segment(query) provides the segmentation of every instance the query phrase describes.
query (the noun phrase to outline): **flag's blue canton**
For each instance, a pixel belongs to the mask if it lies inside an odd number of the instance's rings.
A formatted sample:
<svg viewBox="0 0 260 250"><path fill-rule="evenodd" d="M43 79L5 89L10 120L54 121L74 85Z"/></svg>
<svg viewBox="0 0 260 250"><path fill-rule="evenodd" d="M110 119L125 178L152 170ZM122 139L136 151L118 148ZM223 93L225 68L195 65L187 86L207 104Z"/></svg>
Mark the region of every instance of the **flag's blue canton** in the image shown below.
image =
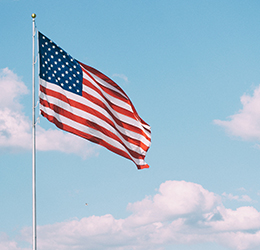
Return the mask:
<svg viewBox="0 0 260 250"><path fill-rule="evenodd" d="M75 93L75 94L82 95L82 81L83 77L82 70L78 62L53 42L49 39L39 32L39 43L40 65L40 78L41 78L48 82L59 85L61 87L65 90Z"/></svg>

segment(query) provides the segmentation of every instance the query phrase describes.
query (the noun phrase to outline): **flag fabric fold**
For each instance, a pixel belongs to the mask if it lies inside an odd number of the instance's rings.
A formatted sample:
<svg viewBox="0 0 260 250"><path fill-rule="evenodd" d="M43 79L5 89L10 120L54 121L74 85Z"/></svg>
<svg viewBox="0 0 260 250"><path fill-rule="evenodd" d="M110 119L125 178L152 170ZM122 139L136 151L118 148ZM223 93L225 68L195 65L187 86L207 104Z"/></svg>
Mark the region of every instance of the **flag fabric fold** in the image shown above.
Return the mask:
<svg viewBox="0 0 260 250"><path fill-rule="evenodd" d="M40 87L40 111L42 115L61 129L79 136L103 146L109 150L128 159L132 160L136 165L138 169L149 168L145 161L145 157L151 143L151 130L149 125L141 119L128 96L115 82L97 70L80 62L73 58L61 48L43 34L38 32L39 49Z"/></svg>

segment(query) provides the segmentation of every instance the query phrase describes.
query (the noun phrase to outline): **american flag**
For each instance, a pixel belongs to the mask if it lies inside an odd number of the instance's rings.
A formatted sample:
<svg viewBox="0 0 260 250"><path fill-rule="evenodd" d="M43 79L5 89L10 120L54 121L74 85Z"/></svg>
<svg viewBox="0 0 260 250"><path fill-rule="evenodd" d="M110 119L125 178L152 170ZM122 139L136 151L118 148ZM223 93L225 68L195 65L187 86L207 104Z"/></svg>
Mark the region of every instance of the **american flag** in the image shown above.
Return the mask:
<svg viewBox="0 0 260 250"><path fill-rule="evenodd" d="M39 49L40 79L40 113L59 128L89 140L103 146L113 152L133 161L136 165L138 169L149 168L144 159L151 143L151 133L150 126L140 118L128 96L125 93L115 82L97 70L80 62L73 58L61 48L43 34L38 32Z"/></svg>

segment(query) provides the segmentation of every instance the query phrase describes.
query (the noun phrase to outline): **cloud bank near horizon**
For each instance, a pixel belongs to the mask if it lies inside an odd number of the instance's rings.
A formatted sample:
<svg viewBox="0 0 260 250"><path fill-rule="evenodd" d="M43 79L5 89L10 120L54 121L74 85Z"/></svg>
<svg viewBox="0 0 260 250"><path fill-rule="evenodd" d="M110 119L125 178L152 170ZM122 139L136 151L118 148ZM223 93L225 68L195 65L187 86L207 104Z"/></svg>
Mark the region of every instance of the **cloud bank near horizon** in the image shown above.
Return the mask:
<svg viewBox="0 0 260 250"><path fill-rule="evenodd" d="M2 90L0 93L0 148L4 149L19 150L23 149L26 150L31 149L32 145L32 138L31 131L32 123L28 117L23 113L23 106L20 102L21 97L29 93L29 91L26 86L18 76L14 72L7 68L0 70L0 87ZM96 153L96 146L92 145L88 141L71 134L62 132L61 130L51 129L46 130L37 124L36 133L36 144L37 150L44 151L49 151L54 150L69 153L74 153L85 158Z"/></svg>
<svg viewBox="0 0 260 250"><path fill-rule="evenodd" d="M251 206L242 206L234 210L225 207L222 202L221 196L207 190L198 184L184 181L166 181L160 185L157 193L153 196L147 196L143 200L128 204L127 209L132 212L130 216L124 219L115 219L114 215L108 214L101 216L91 216L80 219L74 219L49 225L38 226L38 250L68 250L73 249L77 250L98 249L121 250L139 249L140 250L148 249L161 250L168 246L173 246L177 244L195 244L209 242L215 243L234 250L245 250L260 247L260 212ZM9 246L8 250L28 250L25 248L19 248L17 243L4 237L4 241L0 239L0 248L5 250L4 246ZM31 241L31 228L24 228L19 236L20 239L29 242Z"/></svg>

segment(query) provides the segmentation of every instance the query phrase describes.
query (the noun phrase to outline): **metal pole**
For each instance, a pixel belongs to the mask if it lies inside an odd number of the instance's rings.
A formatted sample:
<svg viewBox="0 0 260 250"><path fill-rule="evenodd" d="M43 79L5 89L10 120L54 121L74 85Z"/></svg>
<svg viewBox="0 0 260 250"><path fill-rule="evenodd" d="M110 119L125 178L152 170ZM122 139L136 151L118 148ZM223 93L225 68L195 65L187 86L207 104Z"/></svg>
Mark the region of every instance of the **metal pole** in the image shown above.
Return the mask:
<svg viewBox="0 0 260 250"><path fill-rule="evenodd" d="M32 204L32 211L33 209L32 217L33 215L32 222L33 229L32 238L33 236L32 242L33 246L33 250L37 250L37 246L36 221L36 165L35 161L36 157L36 148L35 127L35 62L36 64L35 55L35 22L36 14L33 13L31 16L32 16L33 33L32 38L32 64L32 114Z"/></svg>

